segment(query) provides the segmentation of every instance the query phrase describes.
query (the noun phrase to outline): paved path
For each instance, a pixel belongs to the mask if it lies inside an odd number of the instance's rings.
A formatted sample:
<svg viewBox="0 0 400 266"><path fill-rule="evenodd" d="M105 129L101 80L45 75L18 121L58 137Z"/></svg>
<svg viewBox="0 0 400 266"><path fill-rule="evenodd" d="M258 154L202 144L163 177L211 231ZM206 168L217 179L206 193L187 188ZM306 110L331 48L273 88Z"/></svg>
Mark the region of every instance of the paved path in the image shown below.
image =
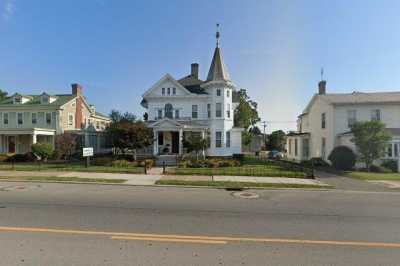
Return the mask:
<svg viewBox="0 0 400 266"><path fill-rule="evenodd" d="M340 176L329 173L316 171L317 180L333 186L337 189L347 190L362 191L394 191L383 183L373 182L369 182L364 180L360 180L343 176Z"/></svg>
<svg viewBox="0 0 400 266"><path fill-rule="evenodd" d="M162 168L152 168L147 175L141 174L106 173L71 172L53 171L0 171L0 177L27 177L44 176L67 177L92 178L119 179L125 179L128 181L123 184L136 185L154 185L156 181L161 179L168 180L204 181L222 181L245 182L249 182L289 184L310 185L327 185L320 180L293 178L271 177L234 176L198 176L168 175L162 175Z"/></svg>

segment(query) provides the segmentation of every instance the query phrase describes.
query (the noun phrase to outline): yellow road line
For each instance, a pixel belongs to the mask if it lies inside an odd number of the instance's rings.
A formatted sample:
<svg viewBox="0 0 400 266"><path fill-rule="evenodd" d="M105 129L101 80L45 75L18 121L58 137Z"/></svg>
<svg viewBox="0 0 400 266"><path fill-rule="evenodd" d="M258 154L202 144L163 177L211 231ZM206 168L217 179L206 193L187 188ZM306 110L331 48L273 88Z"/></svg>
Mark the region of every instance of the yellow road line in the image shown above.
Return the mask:
<svg viewBox="0 0 400 266"><path fill-rule="evenodd" d="M380 242L354 241L318 240L285 239L277 238L257 238L235 237L208 236L180 235L153 234L135 233L113 232L79 230L71 230L48 228L13 227L0 227L0 232L24 232L45 233L68 234L92 235L116 237L135 238L151 238L174 239L183 240L187 239L191 241L196 240L214 241L233 242L245 242L268 243L297 244L327 245L348 246L360 246L382 248L400 248L400 243Z"/></svg>
<svg viewBox="0 0 400 266"><path fill-rule="evenodd" d="M116 236L112 236L111 239L116 240L133 240L152 241L171 242L180 242L187 243L206 244L227 244L227 242L225 241L210 240L190 239L169 238L155 237L134 237Z"/></svg>

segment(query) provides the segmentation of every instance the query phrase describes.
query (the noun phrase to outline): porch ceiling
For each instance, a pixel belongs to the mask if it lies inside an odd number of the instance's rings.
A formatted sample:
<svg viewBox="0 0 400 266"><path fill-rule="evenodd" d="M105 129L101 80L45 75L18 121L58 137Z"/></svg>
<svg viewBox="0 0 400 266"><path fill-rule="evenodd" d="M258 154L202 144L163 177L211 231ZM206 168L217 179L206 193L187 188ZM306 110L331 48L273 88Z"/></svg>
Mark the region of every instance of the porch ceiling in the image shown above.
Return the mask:
<svg viewBox="0 0 400 266"><path fill-rule="evenodd" d="M34 135L32 134L41 135L55 135L56 131L52 129L31 128L30 128L22 128L18 129L0 129L0 135Z"/></svg>

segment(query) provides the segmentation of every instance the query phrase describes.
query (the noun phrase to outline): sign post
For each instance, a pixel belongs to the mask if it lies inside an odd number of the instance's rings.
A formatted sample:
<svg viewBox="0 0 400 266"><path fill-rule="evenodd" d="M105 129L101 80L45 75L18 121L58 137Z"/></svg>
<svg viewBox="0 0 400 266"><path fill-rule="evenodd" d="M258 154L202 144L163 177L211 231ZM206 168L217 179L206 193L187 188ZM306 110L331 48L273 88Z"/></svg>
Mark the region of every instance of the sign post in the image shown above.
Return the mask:
<svg viewBox="0 0 400 266"><path fill-rule="evenodd" d="M83 148L82 155L84 157L86 157L86 167L87 169L90 165L90 157L93 156L94 152L93 151L93 147L85 147L87 148Z"/></svg>

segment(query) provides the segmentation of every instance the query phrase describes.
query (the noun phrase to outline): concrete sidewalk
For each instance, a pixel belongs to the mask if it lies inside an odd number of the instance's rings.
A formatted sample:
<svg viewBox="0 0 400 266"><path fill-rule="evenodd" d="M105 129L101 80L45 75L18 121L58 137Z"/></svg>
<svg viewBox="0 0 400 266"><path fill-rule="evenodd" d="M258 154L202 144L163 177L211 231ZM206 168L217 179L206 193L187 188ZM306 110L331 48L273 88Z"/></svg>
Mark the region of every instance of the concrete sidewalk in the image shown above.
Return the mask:
<svg viewBox="0 0 400 266"><path fill-rule="evenodd" d="M202 181L222 181L247 182L281 184L315 185L324 186L328 186L326 183L313 179L290 178L278 177L264 177L242 176L212 176L178 175L162 175L162 173L158 171L148 171L151 173L146 175L142 174L109 173L78 172L50 171L0 171L0 177L12 177L16 178L21 177L67 177L90 178L115 179L126 179L127 181L122 184L137 185L155 185L156 181L161 179L166 180Z"/></svg>

